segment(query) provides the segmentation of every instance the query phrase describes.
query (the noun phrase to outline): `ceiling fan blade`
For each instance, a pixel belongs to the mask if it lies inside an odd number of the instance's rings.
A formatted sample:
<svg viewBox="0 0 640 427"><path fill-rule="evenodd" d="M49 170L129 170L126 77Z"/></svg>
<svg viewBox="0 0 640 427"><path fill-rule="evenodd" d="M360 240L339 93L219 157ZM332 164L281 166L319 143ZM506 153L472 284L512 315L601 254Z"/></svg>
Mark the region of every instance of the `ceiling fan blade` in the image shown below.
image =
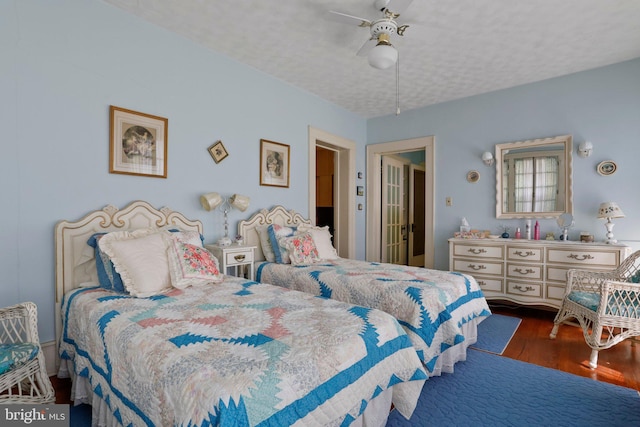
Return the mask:
<svg viewBox="0 0 640 427"><path fill-rule="evenodd" d="M386 9L393 13L394 15L398 16L406 10L412 2L412 0L390 0L386 7Z"/></svg>
<svg viewBox="0 0 640 427"><path fill-rule="evenodd" d="M367 20L368 19L361 18L343 13L330 10L329 12L332 19L335 21L343 23L350 25L356 25L362 27L368 27L371 25L371 21Z"/></svg>
<svg viewBox="0 0 640 427"><path fill-rule="evenodd" d="M358 56L367 56L370 51L375 47L377 43L377 39L375 38L370 38L370 39L366 41L358 51L356 54Z"/></svg>

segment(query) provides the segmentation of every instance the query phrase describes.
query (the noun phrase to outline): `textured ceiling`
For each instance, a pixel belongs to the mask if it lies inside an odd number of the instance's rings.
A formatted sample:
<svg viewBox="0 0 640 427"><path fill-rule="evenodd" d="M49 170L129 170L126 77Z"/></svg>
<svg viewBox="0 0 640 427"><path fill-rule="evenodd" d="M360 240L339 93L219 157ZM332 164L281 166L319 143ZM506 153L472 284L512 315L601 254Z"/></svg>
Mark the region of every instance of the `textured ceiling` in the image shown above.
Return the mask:
<svg viewBox="0 0 640 427"><path fill-rule="evenodd" d="M400 107L402 111L555 77L640 57L640 0L415 0L398 19L398 24L410 24L403 37L395 36L391 40L400 53ZM333 10L372 20L380 17L371 0L102 0L108 3L305 90L366 118L396 113L396 82L395 67L385 70L374 69L368 65L366 57L356 56L358 50L370 36L368 29L331 20L328 10Z"/></svg>

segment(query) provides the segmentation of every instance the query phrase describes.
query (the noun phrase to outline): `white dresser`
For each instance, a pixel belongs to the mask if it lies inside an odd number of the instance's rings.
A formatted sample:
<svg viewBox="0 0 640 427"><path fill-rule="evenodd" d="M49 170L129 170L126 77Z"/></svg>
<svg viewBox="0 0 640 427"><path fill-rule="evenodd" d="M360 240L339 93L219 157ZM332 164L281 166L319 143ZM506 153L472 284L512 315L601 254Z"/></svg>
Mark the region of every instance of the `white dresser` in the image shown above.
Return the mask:
<svg viewBox="0 0 640 427"><path fill-rule="evenodd" d="M595 270L614 269L632 252L630 247L619 244L591 243L514 239L471 239L451 238L449 242L449 270L468 273L476 278L488 300L505 300L521 304L540 305L559 308L564 293L567 271L572 268L577 268Z"/></svg>

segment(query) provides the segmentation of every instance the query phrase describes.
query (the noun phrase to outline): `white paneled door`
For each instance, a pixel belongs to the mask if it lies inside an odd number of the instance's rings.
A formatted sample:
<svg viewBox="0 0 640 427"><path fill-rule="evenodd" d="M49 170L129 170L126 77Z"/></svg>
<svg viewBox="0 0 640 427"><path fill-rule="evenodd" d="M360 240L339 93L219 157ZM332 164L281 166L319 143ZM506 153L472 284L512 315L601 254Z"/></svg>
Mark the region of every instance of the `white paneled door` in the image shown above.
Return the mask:
<svg viewBox="0 0 640 427"><path fill-rule="evenodd" d="M406 244L404 237L405 224L403 203L404 199L404 163L390 156L382 156L382 219L381 223L382 227L382 262L397 264L406 264Z"/></svg>

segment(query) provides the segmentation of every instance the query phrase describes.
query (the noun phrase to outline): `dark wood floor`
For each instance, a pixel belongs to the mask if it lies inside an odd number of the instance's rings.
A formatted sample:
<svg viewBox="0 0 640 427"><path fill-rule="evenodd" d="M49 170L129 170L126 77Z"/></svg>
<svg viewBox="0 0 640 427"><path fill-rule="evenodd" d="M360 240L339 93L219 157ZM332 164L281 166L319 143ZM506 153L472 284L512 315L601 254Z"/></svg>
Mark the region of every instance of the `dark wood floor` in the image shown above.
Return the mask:
<svg viewBox="0 0 640 427"><path fill-rule="evenodd" d="M556 339L549 339L549 334L552 328L555 312L524 307L516 307L492 304L491 308L494 313L515 316L523 320L502 356L567 372L605 382L640 390L640 343L632 347L632 342L628 340L600 353L598 369L589 369L588 362L591 350L584 341L581 329L573 326L565 325L561 326ZM56 390L56 403L70 403L70 380L58 379L54 375L51 379Z"/></svg>

